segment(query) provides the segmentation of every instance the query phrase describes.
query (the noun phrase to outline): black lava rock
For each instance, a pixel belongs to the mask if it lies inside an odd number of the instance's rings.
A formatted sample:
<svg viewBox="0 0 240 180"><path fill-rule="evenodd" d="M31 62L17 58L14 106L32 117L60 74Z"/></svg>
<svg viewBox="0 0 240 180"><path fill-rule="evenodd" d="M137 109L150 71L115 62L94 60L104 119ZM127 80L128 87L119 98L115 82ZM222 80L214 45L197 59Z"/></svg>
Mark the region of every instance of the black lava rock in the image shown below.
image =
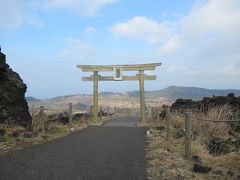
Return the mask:
<svg viewBox="0 0 240 180"><path fill-rule="evenodd" d="M8 135L15 138L19 136L19 133L17 131L13 131L15 132L8 133Z"/></svg>
<svg viewBox="0 0 240 180"><path fill-rule="evenodd" d="M0 129L0 137L3 137L5 134L5 130L4 129Z"/></svg>
<svg viewBox="0 0 240 180"><path fill-rule="evenodd" d="M197 155L193 155L192 158L192 160L198 163L202 163L202 161L201 157Z"/></svg>
<svg viewBox="0 0 240 180"><path fill-rule="evenodd" d="M208 146L209 153L211 154L218 155L222 154L226 154L230 152L230 142L229 142L226 140L224 140L220 138L213 138L210 142Z"/></svg>
<svg viewBox="0 0 240 180"><path fill-rule="evenodd" d="M27 87L26 85L18 74L12 70L6 62L6 56L2 53L0 51L0 123L3 123L9 121L13 122L19 125L26 126L28 126L31 122L31 117L29 112L27 103L25 99L25 94Z"/></svg>
<svg viewBox="0 0 240 180"><path fill-rule="evenodd" d="M181 138L185 136L185 129L181 129L177 132L176 137L177 138Z"/></svg>
<svg viewBox="0 0 240 180"><path fill-rule="evenodd" d="M74 120L80 120L85 119L90 117L90 115L86 113L76 113L78 114L74 114L73 117Z"/></svg>
<svg viewBox="0 0 240 180"><path fill-rule="evenodd" d="M229 176L233 177L234 174L233 173L230 169L227 173Z"/></svg>
<svg viewBox="0 0 240 180"><path fill-rule="evenodd" d="M193 171L195 172L204 173L208 173L212 168L199 163L194 163Z"/></svg>
<svg viewBox="0 0 240 180"><path fill-rule="evenodd" d="M234 140L234 145L236 149L236 150L240 150L240 139L239 139L235 141Z"/></svg>
<svg viewBox="0 0 240 180"><path fill-rule="evenodd" d="M235 93L230 93L226 96L222 96L204 97L202 100L198 101L194 101L191 99L177 99L171 106L171 111L177 111L181 112L187 109L191 109L195 111L196 112L207 112L210 108L222 106L228 104L231 109L233 113L235 116L239 116L240 102L240 97L237 97L233 94ZM233 124L238 124L240 127L240 123L235 123Z"/></svg>
<svg viewBox="0 0 240 180"><path fill-rule="evenodd" d="M67 112L62 113L49 115L49 121L55 122L59 122L63 124L67 124L69 121L69 116Z"/></svg>
<svg viewBox="0 0 240 180"><path fill-rule="evenodd" d="M165 129L165 127L163 126L157 126L153 128L156 130L161 131Z"/></svg>
<svg viewBox="0 0 240 180"><path fill-rule="evenodd" d="M215 171L214 173L220 176L223 176L224 175L223 171L219 170Z"/></svg>
<svg viewBox="0 0 240 180"><path fill-rule="evenodd" d="M34 135L33 132L29 131L26 131L24 134L25 139L26 138L30 138Z"/></svg>

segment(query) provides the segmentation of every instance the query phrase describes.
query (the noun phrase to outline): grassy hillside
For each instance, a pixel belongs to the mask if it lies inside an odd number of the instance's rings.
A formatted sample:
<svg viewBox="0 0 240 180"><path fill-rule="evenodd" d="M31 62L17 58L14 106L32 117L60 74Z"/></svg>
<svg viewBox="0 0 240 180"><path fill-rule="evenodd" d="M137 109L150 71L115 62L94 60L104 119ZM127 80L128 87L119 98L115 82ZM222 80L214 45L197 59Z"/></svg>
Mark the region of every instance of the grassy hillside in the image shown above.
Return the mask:
<svg viewBox="0 0 240 180"><path fill-rule="evenodd" d="M188 99L199 100L203 98L204 97L209 97L214 95L217 96L225 96L229 94L230 93L235 93L235 96L240 96L240 90L230 89L209 89L194 87L182 87L174 86L170 86L166 88L158 91L150 91L145 93L148 94L152 96L156 96L165 97L169 99L174 100L180 98L184 98Z"/></svg>
<svg viewBox="0 0 240 180"><path fill-rule="evenodd" d="M155 103L156 99L160 99L163 104L174 101L179 98L198 100L202 99L204 97L210 97L214 95L217 96L225 96L231 93L235 93L235 96L240 96L240 90L233 90L229 89L223 90L212 89L208 89L193 87L183 87L171 86L164 89L159 90L155 91L145 91L146 97L146 103L148 104ZM68 107L68 103L71 102L79 109L89 109L89 107L92 103L92 95L79 94L77 95L68 95L55 97L50 99L42 100L37 99L32 97L28 97L26 98L29 104L33 104L37 106L43 105L49 108L65 109ZM138 106L139 102L139 91L128 91L130 92L123 93L103 92L99 93L99 106L107 106L114 107L117 105L121 107L127 107Z"/></svg>

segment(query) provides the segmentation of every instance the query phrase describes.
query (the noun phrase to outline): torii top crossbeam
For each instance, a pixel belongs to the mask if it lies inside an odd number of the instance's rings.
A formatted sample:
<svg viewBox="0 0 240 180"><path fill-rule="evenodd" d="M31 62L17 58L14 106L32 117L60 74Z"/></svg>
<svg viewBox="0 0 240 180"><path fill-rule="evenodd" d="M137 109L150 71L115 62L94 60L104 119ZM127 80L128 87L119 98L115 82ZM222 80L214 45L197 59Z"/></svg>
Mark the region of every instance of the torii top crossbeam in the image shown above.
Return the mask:
<svg viewBox="0 0 240 180"><path fill-rule="evenodd" d="M80 69L84 72L102 71L113 71L115 67L116 68L122 68L123 71L129 71L150 70L155 70L156 67L161 65L161 63L151 63L147 64L143 64L121 65L77 65L78 68L82 68Z"/></svg>

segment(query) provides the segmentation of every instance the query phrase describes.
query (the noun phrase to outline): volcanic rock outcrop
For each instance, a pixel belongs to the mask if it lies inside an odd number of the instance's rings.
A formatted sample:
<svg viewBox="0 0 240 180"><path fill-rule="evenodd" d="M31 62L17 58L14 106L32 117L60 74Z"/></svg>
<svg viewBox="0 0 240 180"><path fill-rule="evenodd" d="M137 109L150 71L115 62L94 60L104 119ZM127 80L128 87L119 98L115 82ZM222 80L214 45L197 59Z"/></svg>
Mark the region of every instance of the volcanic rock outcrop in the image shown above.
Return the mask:
<svg viewBox="0 0 240 180"><path fill-rule="evenodd" d="M18 74L12 70L6 62L6 55L0 52L0 123L10 122L16 124L20 125L25 126L29 125L31 122L31 117L28 110L28 106L26 101L25 98L25 94L27 87L26 85Z"/></svg>
<svg viewBox="0 0 240 180"><path fill-rule="evenodd" d="M235 114L239 114L240 106L240 97L235 97L234 93L231 93L226 96L222 96L204 97L202 100L198 101L194 101L190 99L178 99L172 104L171 109L173 111L177 110L179 111L189 109L200 110L198 111L205 112L212 107L221 106L228 104L231 109L234 115Z"/></svg>
<svg viewBox="0 0 240 180"><path fill-rule="evenodd" d="M190 99L178 99L173 103L171 107L171 111L174 112L176 111L181 112L187 109L191 109L195 112L201 112L206 113L210 108L217 107L225 105L228 105L231 110L232 114L232 115L228 117L234 119L239 119L240 117L240 97L237 97L233 94L235 93L231 93L226 96L222 96L204 97L202 100L198 101L194 101ZM240 122L234 122L230 123L231 127L232 130L240 133Z"/></svg>

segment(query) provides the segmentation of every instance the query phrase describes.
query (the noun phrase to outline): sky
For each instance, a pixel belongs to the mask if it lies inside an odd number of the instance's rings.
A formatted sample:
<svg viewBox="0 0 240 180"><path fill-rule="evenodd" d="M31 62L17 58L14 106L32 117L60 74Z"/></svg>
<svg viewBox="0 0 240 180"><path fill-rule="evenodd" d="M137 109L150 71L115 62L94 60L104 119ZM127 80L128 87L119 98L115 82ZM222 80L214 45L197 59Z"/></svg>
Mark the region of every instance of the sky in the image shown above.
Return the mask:
<svg viewBox="0 0 240 180"><path fill-rule="evenodd" d="M157 81L145 81L145 90L158 90L172 85L181 86L192 86L214 89L240 89L240 0L167 0L89 0L0 0L0 44L3 52L7 57L7 62L14 71L18 72L28 87L26 96L33 96L37 98L47 98L71 94L92 94L93 82L82 82L80 77L92 75L88 73L83 73L76 65L95 64L99 65L112 64L137 64L162 62L161 66L154 71L145 72L150 75L157 75ZM137 90L139 86L137 81L124 81L120 82L99 82L99 91L108 91L119 92ZM138 73L132 72L132 76ZM99 73L104 75L107 73Z"/></svg>

